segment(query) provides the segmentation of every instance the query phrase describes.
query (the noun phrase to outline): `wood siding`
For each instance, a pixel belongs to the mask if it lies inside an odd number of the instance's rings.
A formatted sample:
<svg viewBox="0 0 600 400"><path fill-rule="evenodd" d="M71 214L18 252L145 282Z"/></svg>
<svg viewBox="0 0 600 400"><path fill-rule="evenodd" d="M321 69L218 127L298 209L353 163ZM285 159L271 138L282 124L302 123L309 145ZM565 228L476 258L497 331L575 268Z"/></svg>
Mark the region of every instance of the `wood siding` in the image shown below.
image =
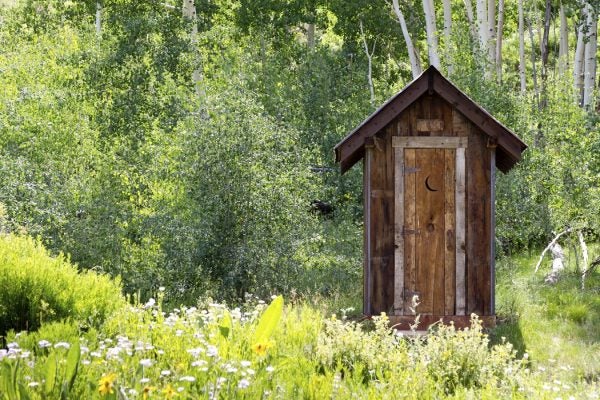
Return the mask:
<svg viewBox="0 0 600 400"><path fill-rule="evenodd" d="M474 312L480 315L493 315L492 249L492 157L493 153L487 145L487 135L439 96L423 94L373 137L366 140L364 165L365 225L365 292L364 312L368 315L376 315L382 312L400 315L410 315L408 298L398 291L401 287L416 287L440 294L440 298L427 298L423 309L430 315L469 315ZM423 151L431 152L426 158L445 169L442 182L435 182L442 192L438 197L432 199L442 212L433 217L444 229L440 235L430 238L435 244L435 251L425 248L418 250L417 235L398 235L397 225L412 227L420 205L407 200L400 216L394 197L396 191L403 191L408 199L416 190L416 174L408 174L401 183L395 173L397 165L414 166L415 150L400 152L392 146L393 137L440 136L453 137L449 142L468 140L468 146L463 150L465 167L464 195L456 191L455 170L459 151L431 148ZM460 200L464 202L465 221L464 238L457 237L453 222L461 218L452 211ZM408 267L420 263L432 262L436 267L420 277ZM457 298L457 278L464 267L464 299ZM464 252L464 266L457 262L460 251ZM397 273L404 273L403 281L400 285L395 277ZM439 263L433 263L428 257L442 258ZM433 131L424 131L429 126Z"/></svg>

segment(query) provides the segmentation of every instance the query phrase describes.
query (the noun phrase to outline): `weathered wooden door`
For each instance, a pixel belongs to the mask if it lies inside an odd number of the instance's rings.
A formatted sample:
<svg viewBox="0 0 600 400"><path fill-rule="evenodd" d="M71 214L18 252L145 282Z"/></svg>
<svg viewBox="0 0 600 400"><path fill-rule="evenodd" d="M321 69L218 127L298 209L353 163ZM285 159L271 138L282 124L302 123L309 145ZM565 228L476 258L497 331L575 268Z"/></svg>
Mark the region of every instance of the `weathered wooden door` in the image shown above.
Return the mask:
<svg viewBox="0 0 600 400"><path fill-rule="evenodd" d="M460 137L394 137L395 159L395 248L394 309L396 315L410 315L414 313L439 316L450 315L464 315L465 301L465 180L465 150L468 138Z"/></svg>

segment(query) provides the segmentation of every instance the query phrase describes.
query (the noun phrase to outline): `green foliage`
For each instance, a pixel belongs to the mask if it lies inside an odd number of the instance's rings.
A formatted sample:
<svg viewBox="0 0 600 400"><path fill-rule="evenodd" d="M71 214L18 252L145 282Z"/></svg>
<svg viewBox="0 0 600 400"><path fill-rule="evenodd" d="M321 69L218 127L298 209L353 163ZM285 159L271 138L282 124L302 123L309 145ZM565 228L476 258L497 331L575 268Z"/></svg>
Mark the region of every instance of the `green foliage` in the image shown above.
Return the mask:
<svg viewBox="0 0 600 400"><path fill-rule="evenodd" d="M264 310L259 320L254 332L253 339L253 343L268 341L277 325L282 315L284 302L282 296L276 296L269 306Z"/></svg>
<svg viewBox="0 0 600 400"><path fill-rule="evenodd" d="M205 310L183 307L165 315L158 305L127 306L107 322L101 333L87 338L73 339L69 351L67 342L45 347L29 342L25 336L16 337L9 350L0 352L0 399L19 391L32 398L116 398L123 395L127 398L164 397L176 391L181 398L297 398L403 398L412 399L435 398L550 398L545 395L577 398L598 390L597 385L576 382L556 383L556 374L527 370L528 359L517 359L513 348L505 342L491 347L476 318L470 329L460 331L450 327L438 327L425 338L406 338L390 330L386 316L377 317L374 329L335 318L325 318L318 309L301 305L285 308L277 325L268 336L273 340L265 350L251 346L255 336L254 326L270 314L261 303L231 309L213 302ZM226 337L218 333L225 314L230 314L232 335ZM75 369L74 355L78 349L81 359ZM277 309L282 303L278 297L271 305Z"/></svg>
<svg viewBox="0 0 600 400"><path fill-rule="evenodd" d="M19 237L14 235L1 234L0 240L0 333L5 334L9 329L22 330L36 330L43 322L70 318L74 318L86 326L98 325L114 311L122 306L124 302L119 282L91 271L79 273L75 267L63 256L51 257L41 244L28 237Z"/></svg>

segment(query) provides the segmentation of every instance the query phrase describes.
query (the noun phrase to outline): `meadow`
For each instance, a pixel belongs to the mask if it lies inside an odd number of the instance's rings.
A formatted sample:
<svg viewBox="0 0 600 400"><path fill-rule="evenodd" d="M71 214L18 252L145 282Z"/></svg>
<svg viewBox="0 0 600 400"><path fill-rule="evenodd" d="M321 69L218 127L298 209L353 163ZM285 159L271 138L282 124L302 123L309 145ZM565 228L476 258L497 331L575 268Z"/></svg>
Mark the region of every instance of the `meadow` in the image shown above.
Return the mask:
<svg viewBox="0 0 600 400"><path fill-rule="evenodd" d="M0 257L4 277L12 270L23 271L11 277L14 289L11 299L28 301L27 293L44 293L45 305L31 315L40 322L39 330L7 331L0 355L0 399L231 399L349 398L398 399L480 398L595 399L600 395L598 328L600 310L597 293L600 278L594 274L583 292L575 276L566 276L556 288L540 284L544 275L533 276L531 268L537 255L505 258L498 264L499 325L493 330L484 331L475 315L470 329L456 330L451 326L436 326L425 336L402 335L390 328L386 315L356 323L357 310L339 307L353 301L347 296L285 299L281 295L263 299L248 294L240 305L225 305L207 297L192 305L166 308L164 287L146 302L120 296L119 284L91 271L80 275L64 256L50 256L40 243L25 237L2 235ZM104 283L102 294L72 291L71 298L48 296L54 291L64 293L60 285L69 279L75 289L93 278ZM54 267L54 279L45 279L43 274L33 274L18 265L32 265L38 272ZM0 317L7 318L16 306L2 299ZM33 308L40 299L34 298L22 307ZM71 311L58 314L63 304L71 304Z"/></svg>

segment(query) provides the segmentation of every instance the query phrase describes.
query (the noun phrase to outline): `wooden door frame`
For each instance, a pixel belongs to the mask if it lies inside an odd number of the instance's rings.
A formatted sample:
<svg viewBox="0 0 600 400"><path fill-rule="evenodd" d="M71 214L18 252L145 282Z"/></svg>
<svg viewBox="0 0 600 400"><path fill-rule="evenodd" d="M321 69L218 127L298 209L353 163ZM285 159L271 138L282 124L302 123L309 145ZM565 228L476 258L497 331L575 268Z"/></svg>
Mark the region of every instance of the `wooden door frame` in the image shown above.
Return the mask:
<svg viewBox="0 0 600 400"><path fill-rule="evenodd" d="M468 145L468 137L460 137L431 136L427 137L418 136L406 137L393 136L392 141L392 146L394 150L395 165L394 176L395 193L394 204L394 241L395 247L394 264L394 315L405 315L404 292L405 286L404 277L405 267L404 240L403 229L405 220L404 209L404 152L405 148L424 149L455 149L455 215L456 221L455 226L455 255L456 259L455 268L455 315L465 316L466 296L465 276L466 268L466 247L465 243L466 229L466 149Z"/></svg>

